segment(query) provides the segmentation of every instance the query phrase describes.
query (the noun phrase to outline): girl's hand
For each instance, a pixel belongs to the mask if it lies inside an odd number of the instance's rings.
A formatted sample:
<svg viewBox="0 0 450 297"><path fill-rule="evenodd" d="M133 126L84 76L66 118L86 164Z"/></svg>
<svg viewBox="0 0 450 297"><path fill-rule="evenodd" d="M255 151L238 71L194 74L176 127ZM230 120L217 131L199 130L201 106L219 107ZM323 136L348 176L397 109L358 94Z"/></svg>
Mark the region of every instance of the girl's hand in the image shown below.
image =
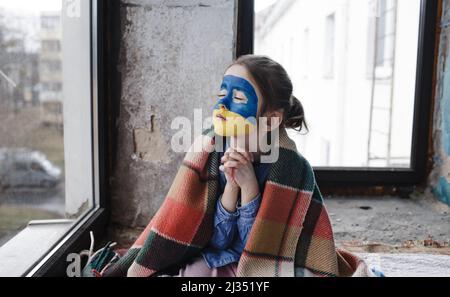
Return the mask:
<svg viewBox="0 0 450 297"><path fill-rule="evenodd" d="M227 182L226 187L230 188L230 190L239 190L239 186L236 182L234 178L234 170L231 168L225 168L223 165L219 166L219 171L220 169L223 173L224 172ZM223 156L222 159L223 161ZM222 161L221 163L223 163Z"/></svg>
<svg viewBox="0 0 450 297"><path fill-rule="evenodd" d="M222 167L224 166L220 166L219 169L224 172L227 181L222 198L222 204L225 209L230 212L235 212L236 210L236 203L237 201L240 188L233 177L233 169L227 168Z"/></svg>
<svg viewBox="0 0 450 297"><path fill-rule="evenodd" d="M225 153L221 160L222 165L219 168L231 177L241 190L241 204L244 205L249 202L259 194L259 188L257 180L252 163L253 159L253 155L248 152L239 152L230 147ZM228 183L228 177L227 180Z"/></svg>

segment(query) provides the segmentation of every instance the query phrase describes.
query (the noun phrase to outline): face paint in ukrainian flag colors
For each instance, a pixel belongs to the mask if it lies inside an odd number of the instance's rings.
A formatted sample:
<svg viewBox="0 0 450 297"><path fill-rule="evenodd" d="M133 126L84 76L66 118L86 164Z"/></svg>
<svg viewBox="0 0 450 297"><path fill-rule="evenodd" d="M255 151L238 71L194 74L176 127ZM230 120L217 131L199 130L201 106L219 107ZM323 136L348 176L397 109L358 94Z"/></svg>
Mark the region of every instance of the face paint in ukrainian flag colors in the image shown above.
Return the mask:
<svg viewBox="0 0 450 297"><path fill-rule="evenodd" d="M258 97L253 87L250 82L242 78L230 75L228 75L223 78L218 103L215 105L213 115L213 122L215 133L221 136L237 136L250 134L256 127L256 118L258 106Z"/></svg>

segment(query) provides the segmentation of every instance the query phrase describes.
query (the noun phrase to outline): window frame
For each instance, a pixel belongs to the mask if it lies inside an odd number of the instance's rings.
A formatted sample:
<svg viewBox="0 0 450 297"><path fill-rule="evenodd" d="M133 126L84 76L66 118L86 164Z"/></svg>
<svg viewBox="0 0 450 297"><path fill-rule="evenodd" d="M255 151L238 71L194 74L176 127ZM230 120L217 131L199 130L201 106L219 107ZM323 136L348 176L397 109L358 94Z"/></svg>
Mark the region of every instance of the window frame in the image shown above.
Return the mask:
<svg viewBox="0 0 450 297"><path fill-rule="evenodd" d="M92 166L93 178L93 188L94 204L93 208L77 220L64 237L53 246L47 254L43 256L40 260L23 275L29 277L54 276L66 276L66 270L68 265L67 256L71 253L77 253L90 247L90 230L96 235L96 242L101 242L102 238L106 233L110 214L108 181L112 171L110 165L112 164L107 156L111 156L110 139L114 138L112 119L115 110L112 103L118 98L117 93L112 91L117 85L115 68L112 61L116 61L118 57L118 44L115 40L111 46L106 46L117 31L113 30L121 27L117 20L119 11L118 1L100 0L90 0L91 44L91 86L92 134L92 150L93 162Z"/></svg>
<svg viewBox="0 0 450 297"><path fill-rule="evenodd" d="M434 77L436 58L438 18L440 10L440 0L421 0L421 7L416 81L411 152L411 168L388 168L338 167L314 167L316 178L321 185L332 186L391 186L395 185L404 186L410 186L425 183L429 161L428 153L430 142L430 129L432 117L432 106L434 91ZM254 52L254 25L255 21L254 6L254 0L239 0L238 7L236 57Z"/></svg>

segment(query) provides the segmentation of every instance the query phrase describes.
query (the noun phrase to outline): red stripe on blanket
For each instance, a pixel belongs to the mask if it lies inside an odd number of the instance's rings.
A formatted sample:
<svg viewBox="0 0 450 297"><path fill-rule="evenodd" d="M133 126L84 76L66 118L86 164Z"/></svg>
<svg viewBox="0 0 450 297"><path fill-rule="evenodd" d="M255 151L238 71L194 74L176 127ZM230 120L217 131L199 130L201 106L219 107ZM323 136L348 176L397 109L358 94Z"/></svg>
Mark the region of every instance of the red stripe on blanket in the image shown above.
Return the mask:
<svg viewBox="0 0 450 297"><path fill-rule="evenodd" d="M207 194L208 188L204 186L204 182L200 181L199 173L188 167L182 166L176 176L171 187L168 192L167 196L172 198L187 205L202 211L206 208L205 203L205 199L203 199Z"/></svg>
<svg viewBox="0 0 450 297"><path fill-rule="evenodd" d="M293 207L292 214L288 223L289 226L294 226L299 227L303 226L303 223L308 209L311 201L312 193L313 192L308 192L300 191Z"/></svg>
<svg viewBox="0 0 450 297"><path fill-rule="evenodd" d="M156 215L154 227L159 233L168 237L175 238L182 242L191 243L194 236L201 222L204 215L204 212L168 197L167 197L163 205ZM178 218L186 218L181 224Z"/></svg>
<svg viewBox="0 0 450 297"><path fill-rule="evenodd" d="M318 217L316 225L313 232L313 235L319 237L331 240L333 240L333 237L332 226L326 209L324 205L321 210L320 216Z"/></svg>
<svg viewBox="0 0 450 297"><path fill-rule="evenodd" d="M294 189L286 188L270 182L267 182L264 190L263 197L260 209L258 213L258 219L270 220L281 223L285 223L288 219L295 199L298 193Z"/></svg>

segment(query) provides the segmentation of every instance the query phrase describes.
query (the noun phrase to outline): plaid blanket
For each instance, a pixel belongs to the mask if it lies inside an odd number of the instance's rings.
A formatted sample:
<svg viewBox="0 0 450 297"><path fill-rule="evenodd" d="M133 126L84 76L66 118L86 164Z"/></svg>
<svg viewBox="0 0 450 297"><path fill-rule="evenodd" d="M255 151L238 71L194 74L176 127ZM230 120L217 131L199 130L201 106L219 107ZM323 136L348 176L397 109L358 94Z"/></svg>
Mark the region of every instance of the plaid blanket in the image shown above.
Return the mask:
<svg viewBox="0 0 450 297"><path fill-rule="evenodd" d="M330 220L314 176L312 168L304 157L297 152L295 144L288 136L284 128L279 131L279 159L271 165L267 179L260 208L238 265L237 276L303 276L307 273L319 276L372 276L370 270L364 262L354 255L345 251L336 249ZM198 137L186 156L161 207L132 246L119 261L108 266L102 271L102 276L154 276L158 272L184 262L199 254L211 238L213 229L213 219L218 191L219 161L218 153L215 149L215 135L211 128L205 131L202 136ZM193 150L199 146L203 148L200 152Z"/></svg>

